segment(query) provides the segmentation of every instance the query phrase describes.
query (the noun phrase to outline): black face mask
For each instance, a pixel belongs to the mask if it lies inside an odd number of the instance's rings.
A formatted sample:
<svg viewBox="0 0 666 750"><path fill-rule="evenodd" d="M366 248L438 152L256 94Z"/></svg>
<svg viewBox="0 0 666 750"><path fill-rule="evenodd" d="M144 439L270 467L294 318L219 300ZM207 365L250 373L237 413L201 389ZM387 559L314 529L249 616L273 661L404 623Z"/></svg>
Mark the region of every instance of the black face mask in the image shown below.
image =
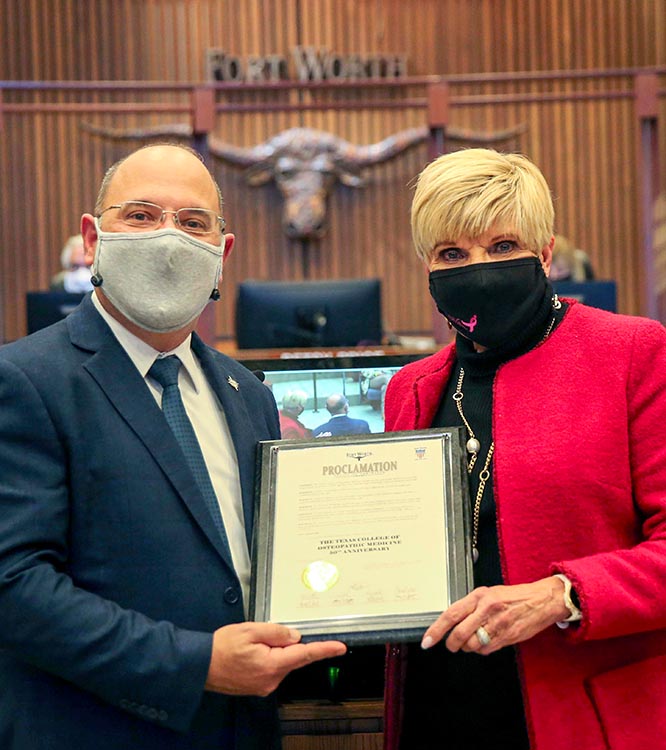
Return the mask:
<svg viewBox="0 0 666 750"><path fill-rule="evenodd" d="M536 256L513 260L479 263L456 268L432 271L429 275L430 293L440 312L463 336L487 348L500 347L521 334L530 324L542 306L544 295L549 294L549 286L540 261Z"/></svg>

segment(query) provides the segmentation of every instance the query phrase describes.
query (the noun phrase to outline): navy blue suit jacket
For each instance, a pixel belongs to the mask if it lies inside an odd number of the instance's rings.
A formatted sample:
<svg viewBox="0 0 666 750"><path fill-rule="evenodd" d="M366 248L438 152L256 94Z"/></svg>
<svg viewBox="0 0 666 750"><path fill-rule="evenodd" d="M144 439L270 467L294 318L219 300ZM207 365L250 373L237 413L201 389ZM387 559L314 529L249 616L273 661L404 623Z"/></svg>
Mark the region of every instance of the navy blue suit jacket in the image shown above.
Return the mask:
<svg viewBox="0 0 666 750"><path fill-rule="evenodd" d="M87 297L66 320L0 349L0 747L4 750L166 750L228 748L262 750L276 746L277 717L273 700L203 693L215 628L244 620L240 586L199 491L161 411L135 367ZM191 345L226 414L238 458L246 530L252 530L256 444L259 440L280 438L277 411L271 392L244 367L204 345L195 334ZM239 384L237 390L226 380L229 376Z"/></svg>
<svg viewBox="0 0 666 750"><path fill-rule="evenodd" d="M351 418L346 415L334 416L327 422L313 430L313 437L333 436L357 434L366 434L371 432L367 421L364 420Z"/></svg>

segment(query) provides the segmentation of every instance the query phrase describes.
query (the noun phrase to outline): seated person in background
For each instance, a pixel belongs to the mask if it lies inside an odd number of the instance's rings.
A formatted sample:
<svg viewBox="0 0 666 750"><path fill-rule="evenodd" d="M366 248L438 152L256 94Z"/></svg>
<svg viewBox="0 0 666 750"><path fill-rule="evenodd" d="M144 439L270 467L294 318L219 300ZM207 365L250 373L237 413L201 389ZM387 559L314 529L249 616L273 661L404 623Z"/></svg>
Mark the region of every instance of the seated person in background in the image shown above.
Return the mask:
<svg viewBox="0 0 666 750"><path fill-rule="evenodd" d="M589 256L586 252L576 247L572 241L563 235L555 235L550 273L550 279L554 281L568 281L581 282L594 280L594 274Z"/></svg>
<svg viewBox="0 0 666 750"><path fill-rule="evenodd" d="M279 416L281 435L282 439L295 438L306 438L311 437L312 433L298 418L304 410L309 395L304 391L300 390L290 390L285 393L282 400L282 407L279 412Z"/></svg>
<svg viewBox="0 0 666 750"><path fill-rule="evenodd" d="M62 270L53 276L50 283L50 291L64 291L72 293L82 293L91 291L93 287L91 281L91 273L89 264L85 261L85 250L82 235L78 234L69 237L62 250L60 259Z"/></svg>
<svg viewBox="0 0 666 750"><path fill-rule="evenodd" d="M376 411L383 411L383 404L386 387L390 378L389 374L382 370L362 370L360 386L362 398L373 407Z"/></svg>
<svg viewBox="0 0 666 750"><path fill-rule="evenodd" d="M371 432L367 421L360 419L356 419L348 417L349 405L348 399L342 394L336 393L329 396L326 402L326 408L331 415L331 419L313 430L312 434L314 438L323 437L328 437L337 435L358 434L365 434Z"/></svg>

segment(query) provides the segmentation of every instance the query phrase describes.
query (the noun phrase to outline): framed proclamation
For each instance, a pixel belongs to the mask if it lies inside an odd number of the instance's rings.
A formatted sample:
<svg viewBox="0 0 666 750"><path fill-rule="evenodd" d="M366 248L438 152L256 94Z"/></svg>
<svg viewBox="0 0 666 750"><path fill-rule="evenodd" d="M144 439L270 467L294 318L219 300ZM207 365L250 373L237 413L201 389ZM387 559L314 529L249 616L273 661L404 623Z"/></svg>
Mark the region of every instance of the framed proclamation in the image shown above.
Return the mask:
<svg viewBox="0 0 666 750"><path fill-rule="evenodd" d="M417 640L441 612L472 589L472 572L467 474L464 465L464 439L461 427L300 440L280 440L260 442L258 487L253 545L250 619L277 622L299 629L305 640L335 639L358 645L395 641Z"/></svg>

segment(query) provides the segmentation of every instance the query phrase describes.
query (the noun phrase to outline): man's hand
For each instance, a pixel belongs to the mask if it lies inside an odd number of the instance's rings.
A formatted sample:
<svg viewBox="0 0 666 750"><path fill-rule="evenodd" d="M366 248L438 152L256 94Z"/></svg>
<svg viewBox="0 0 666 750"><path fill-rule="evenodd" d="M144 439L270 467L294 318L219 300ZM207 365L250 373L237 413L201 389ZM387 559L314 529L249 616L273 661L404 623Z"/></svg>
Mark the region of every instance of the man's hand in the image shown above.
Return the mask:
<svg viewBox="0 0 666 750"><path fill-rule="evenodd" d="M301 633L280 624L246 622L226 626L219 629L213 634L213 647L207 681L205 685L206 690L234 695L266 696L275 690L279 684L290 671L322 659L340 656L346 653L346 645L337 641L316 642L305 644L300 643Z"/></svg>
<svg viewBox="0 0 666 750"><path fill-rule="evenodd" d="M569 614L563 599L564 583L558 578L552 576L533 583L507 586L479 587L449 607L427 630L422 641L422 648L428 648L442 639L447 633L446 646L452 653L461 650L488 654L507 646L527 640L551 625L566 618ZM482 627L490 640L485 644L480 641L476 631Z"/></svg>

